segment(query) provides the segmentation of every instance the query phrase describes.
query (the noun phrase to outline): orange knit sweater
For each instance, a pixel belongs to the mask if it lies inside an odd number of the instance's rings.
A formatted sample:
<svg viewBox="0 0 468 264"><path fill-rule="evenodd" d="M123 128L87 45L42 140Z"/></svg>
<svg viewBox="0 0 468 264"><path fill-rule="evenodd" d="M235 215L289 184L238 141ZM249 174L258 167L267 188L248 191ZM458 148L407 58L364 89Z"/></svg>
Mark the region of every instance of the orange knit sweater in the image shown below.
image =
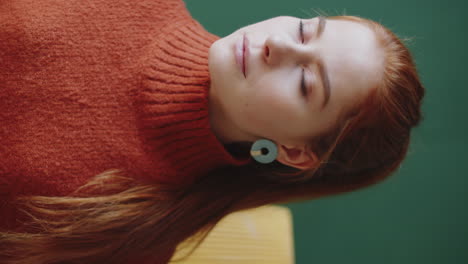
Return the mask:
<svg viewBox="0 0 468 264"><path fill-rule="evenodd" d="M16 210L9 203L13 197L20 195L64 196L70 193L96 175L110 169L119 169L141 181L172 183L192 181L214 168L226 165L244 165L252 160L248 157L235 157L226 150L210 129L208 114L208 91L209 87L208 48L218 37L209 33L191 17L182 0L95 0L91 1L23 0L3 0L0 8L0 230L11 230L17 227Z"/></svg>

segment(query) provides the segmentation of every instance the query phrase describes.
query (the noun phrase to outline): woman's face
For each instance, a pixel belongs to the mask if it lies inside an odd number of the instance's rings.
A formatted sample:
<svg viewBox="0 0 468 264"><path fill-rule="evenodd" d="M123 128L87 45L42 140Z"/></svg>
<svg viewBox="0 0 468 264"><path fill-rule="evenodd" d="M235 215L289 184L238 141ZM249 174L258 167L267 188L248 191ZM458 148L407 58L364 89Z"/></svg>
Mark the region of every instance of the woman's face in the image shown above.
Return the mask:
<svg viewBox="0 0 468 264"><path fill-rule="evenodd" d="M216 107L228 127L239 130L232 134L244 135L244 140L255 140L259 138L266 138L285 144L293 144L303 142L333 126L342 111L347 111L377 85L382 75L383 63L383 51L378 45L373 32L365 26L355 22L335 20L323 18L303 19L287 16L281 16L244 27L217 41L209 49L209 67L211 80L210 99ZM244 62L236 63L236 44L242 54L243 44L245 48ZM245 65L245 74L241 65Z"/></svg>

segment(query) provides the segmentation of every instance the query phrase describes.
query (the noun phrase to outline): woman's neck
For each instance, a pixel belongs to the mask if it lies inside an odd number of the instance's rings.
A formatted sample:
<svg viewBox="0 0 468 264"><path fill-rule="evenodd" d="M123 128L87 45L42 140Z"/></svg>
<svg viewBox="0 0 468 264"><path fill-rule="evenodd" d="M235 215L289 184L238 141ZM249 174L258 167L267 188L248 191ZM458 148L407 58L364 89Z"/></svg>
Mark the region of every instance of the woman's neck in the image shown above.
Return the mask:
<svg viewBox="0 0 468 264"><path fill-rule="evenodd" d="M210 85L208 101L209 105L209 119L211 128L213 132L220 141L224 144L228 144L236 142L253 142L258 139L258 138L238 128L224 110L221 103L219 101L216 96L216 89Z"/></svg>

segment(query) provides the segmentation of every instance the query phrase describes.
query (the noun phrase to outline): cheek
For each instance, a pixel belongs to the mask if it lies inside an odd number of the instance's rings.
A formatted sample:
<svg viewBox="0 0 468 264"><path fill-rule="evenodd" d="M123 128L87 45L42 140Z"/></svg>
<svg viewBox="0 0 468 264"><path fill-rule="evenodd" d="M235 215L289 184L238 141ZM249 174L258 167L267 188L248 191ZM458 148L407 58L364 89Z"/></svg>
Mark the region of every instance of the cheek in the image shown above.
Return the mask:
<svg viewBox="0 0 468 264"><path fill-rule="evenodd" d="M276 82L259 82L255 85L249 86L250 92L246 94L244 103L242 105L244 111L242 114L246 117L246 122L255 124L259 126L275 130L281 130L286 128L285 125L292 124L298 117L298 99L290 87L286 87L284 83L278 81Z"/></svg>
<svg viewBox="0 0 468 264"><path fill-rule="evenodd" d="M289 115L295 112L297 108L298 99L298 95L292 86L292 81L288 78L284 77L279 76L281 78L274 78L277 76L266 76L251 85L251 100L254 101L262 113L268 114L283 115L287 114Z"/></svg>

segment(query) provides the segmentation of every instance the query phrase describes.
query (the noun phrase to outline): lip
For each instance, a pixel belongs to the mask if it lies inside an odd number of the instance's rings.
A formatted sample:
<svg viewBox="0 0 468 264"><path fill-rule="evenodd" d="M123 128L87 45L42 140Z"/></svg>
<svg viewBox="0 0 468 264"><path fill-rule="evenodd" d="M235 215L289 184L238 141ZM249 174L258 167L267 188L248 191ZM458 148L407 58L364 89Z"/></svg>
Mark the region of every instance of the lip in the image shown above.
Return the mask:
<svg viewBox="0 0 468 264"><path fill-rule="evenodd" d="M247 60L249 52L249 45L248 39L244 33L242 40L241 38L236 44L235 47L235 55L236 63L243 74L246 79L247 71Z"/></svg>

